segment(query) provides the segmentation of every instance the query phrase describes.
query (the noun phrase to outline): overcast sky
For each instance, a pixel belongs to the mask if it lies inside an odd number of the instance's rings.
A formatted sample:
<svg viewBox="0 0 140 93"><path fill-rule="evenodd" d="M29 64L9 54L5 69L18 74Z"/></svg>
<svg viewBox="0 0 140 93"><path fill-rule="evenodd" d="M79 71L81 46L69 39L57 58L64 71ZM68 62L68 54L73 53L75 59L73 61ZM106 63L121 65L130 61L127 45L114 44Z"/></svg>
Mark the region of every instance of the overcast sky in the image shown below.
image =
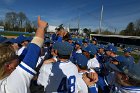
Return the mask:
<svg viewBox="0 0 140 93"><path fill-rule="evenodd" d="M48 21L49 24L52 25L59 25L63 23L64 25L68 26L69 23L71 27L76 27L78 22L78 17L80 20L80 27L83 28L85 27L94 29L99 28L99 23L101 8L102 3L104 7L103 16L103 18L102 27L108 29L112 30L115 29L119 30L125 28L129 22L133 22L140 18L140 0L0 0L0 19L3 19L6 12L12 11L19 12L24 12L30 20L36 20L38 15L40 15L42 19Z"/></svg>

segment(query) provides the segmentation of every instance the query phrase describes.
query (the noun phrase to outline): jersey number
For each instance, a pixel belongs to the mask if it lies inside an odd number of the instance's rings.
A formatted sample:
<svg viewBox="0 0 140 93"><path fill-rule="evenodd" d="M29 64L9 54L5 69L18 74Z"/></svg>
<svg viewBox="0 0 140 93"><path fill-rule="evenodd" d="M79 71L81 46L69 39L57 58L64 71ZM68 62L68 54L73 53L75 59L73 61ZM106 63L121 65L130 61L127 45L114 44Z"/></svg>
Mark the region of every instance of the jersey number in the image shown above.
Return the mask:
<svg viewBox="0 0 140 93"><path fill-rule="evenodd" d="M62 79L60 84L57 90L57 92L67 92L68 90L68 93L72 93L75 92L75 83L76 79L75 76L70 76L67 80L67 77L65 77Z"/></svg>

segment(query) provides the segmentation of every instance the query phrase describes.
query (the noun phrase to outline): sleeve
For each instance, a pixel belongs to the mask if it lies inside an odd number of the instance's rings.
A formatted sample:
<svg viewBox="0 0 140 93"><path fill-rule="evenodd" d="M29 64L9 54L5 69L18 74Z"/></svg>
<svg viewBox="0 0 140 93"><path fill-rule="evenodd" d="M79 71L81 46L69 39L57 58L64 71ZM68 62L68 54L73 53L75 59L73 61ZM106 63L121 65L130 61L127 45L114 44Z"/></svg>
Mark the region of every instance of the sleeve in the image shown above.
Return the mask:
<svg viewBox="0 0 140 93"><path fill-rule="evenodd" d="M63 37L59 36L58 37L57 42L62 42Z"/></svg>
<svg viewBox="0 0 140 93"><path fill-rule="evenodd" d="M28 93L29 91L29 89L28 89L30 85L30 82L33 77L33 76L36 72L31 68L23 62L21 62L22 67L21 69L20 65L15 69L7 79L7 83L5 87L6 89L6 93Z"/></svg>
<svg viewBox="0 0 140 93"><path fill-rule="evenodd" d="M23 62L33 69L35 69L37 63L40 53L40 47L37 45L33 43L30 43L27 54L26 55L24 59L23 58Z"/></svg>
<svg viewBox="0 0 140 93"><path fill-rule="evenodd" d="M7 92L5 93L28 93L29 91L30 82L33 76L34 75L36 74L35 69L34 71L39 55L40 51L40 47L41 47L44 41L43 39L38 37L34 37L34 38L30 44L28 48L28 51L25 57L21 63L19 65L10 75L9 77L8 75L6 88Z"/></svg>
<svg viewBox="0 0 140 93"><path fill-rule="evenodd" d="M99 68L100 67L99 64L98 60L94 58L94 59L89 60L87 64L88 68Z"/></svg>
<svg viewBox="0 0 140 93"><path fill-rule="evenodd" d="M39 72L40 72L37 80L37 84L40 85L44 86L45 89L48 83L49 77L49 76L51 73L52 64L43 64Z"/></svg>
<svg viewBox="0 0 140 93"><path fill-rule="evenodd" d="M77 78L77 83L78 89L78 93L88 93L88 89L86 84L85 83L82 78L83 77L79 75Z"/></svg>
<svg viewBox="0 0 140 93"><path fill-rule="evenodd" d="M90 87L88 87L88 89L89 93L98 93L97 89L96 84Z"/></svg>

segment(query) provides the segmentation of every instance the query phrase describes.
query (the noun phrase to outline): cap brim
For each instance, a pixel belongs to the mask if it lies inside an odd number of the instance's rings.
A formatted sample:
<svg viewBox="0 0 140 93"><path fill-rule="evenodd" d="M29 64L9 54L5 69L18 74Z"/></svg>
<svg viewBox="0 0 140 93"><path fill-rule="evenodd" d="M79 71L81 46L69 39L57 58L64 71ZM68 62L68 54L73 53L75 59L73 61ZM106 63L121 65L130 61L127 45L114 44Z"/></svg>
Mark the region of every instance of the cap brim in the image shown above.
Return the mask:
<svg viewBox="0 0 140 93"><path fill-rule="evenodd" d="M115 65L111 63L109 63L109 67L113 70L119 72L124 72L122 71Z"/></svg>

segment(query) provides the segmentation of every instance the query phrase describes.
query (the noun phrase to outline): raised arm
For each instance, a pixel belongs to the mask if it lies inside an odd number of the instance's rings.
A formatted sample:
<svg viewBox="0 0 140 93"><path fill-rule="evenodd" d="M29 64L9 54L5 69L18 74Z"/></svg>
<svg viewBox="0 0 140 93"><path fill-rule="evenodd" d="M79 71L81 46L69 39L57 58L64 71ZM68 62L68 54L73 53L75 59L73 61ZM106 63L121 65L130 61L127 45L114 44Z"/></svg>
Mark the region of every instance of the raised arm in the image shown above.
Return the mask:
<svg viewBox="0 0 140 93"><path fill-rule="evenodd" d="M44 20L43 22L40 18L40 16L38 16L38 26L35 36L31 42L28 48L28 51L24 59L23 58L23 63L20 64L21 68L23 64L24 66L24 63L33 69L35 69L38 58L40 54L40 47L42 47L44 40L44 32L45 34L44 30L47 26L48 25Z"/></svg>

